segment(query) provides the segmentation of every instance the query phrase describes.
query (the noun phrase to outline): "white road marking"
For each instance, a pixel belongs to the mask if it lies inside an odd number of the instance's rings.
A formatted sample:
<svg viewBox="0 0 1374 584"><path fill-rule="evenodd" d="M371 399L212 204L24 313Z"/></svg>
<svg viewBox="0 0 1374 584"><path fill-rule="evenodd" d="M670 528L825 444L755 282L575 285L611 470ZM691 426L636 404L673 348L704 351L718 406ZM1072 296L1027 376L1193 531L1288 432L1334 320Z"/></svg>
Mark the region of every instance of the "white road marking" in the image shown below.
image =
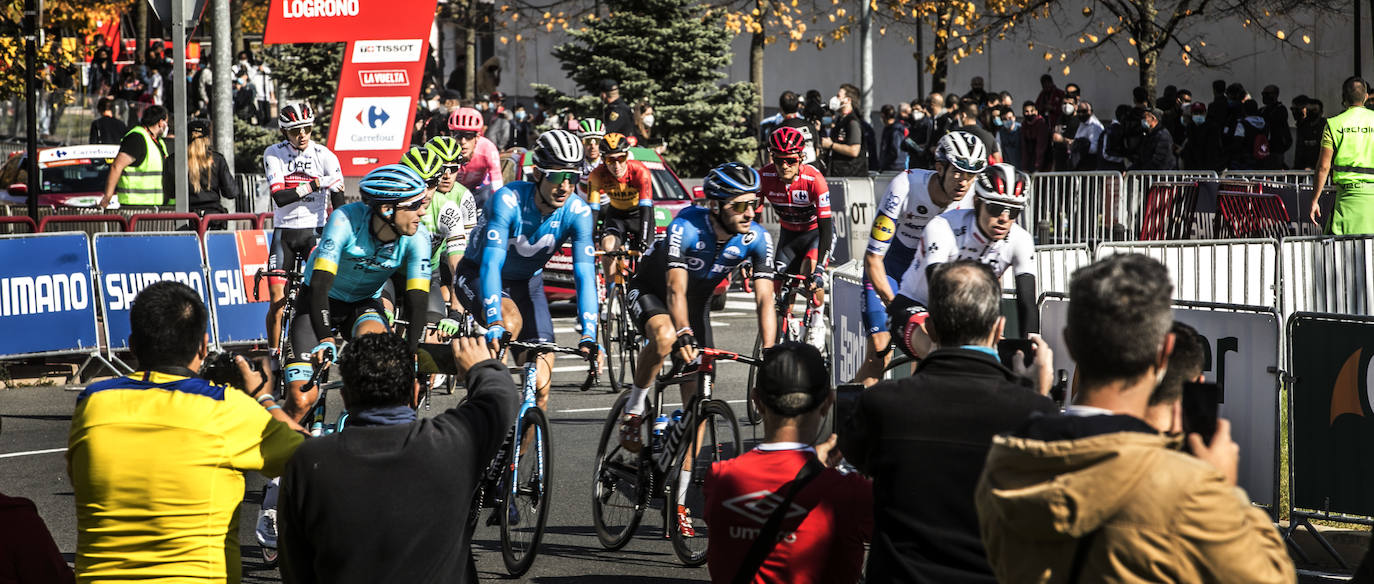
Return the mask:
<svg viewBox="0 0 1374 584"><path fill-rule="evenodd" d="M604 407L557 410L556 413L578 413L601 412L608 411L612 408L609 406ZM679 407L683 404L679 403L663 404L663 408L674 408ZM741 404L746 402L742 399L737 399L735 400L725 400L726 403L735 404Z"/></svg>
<svg viewBox="0 0 1374 584"><path fill-rule="evenodd" d="M59 448L31 451L19 452L0 454L0 458L5 458L44 454L61 452L65 452L68 448Z"/></svg>

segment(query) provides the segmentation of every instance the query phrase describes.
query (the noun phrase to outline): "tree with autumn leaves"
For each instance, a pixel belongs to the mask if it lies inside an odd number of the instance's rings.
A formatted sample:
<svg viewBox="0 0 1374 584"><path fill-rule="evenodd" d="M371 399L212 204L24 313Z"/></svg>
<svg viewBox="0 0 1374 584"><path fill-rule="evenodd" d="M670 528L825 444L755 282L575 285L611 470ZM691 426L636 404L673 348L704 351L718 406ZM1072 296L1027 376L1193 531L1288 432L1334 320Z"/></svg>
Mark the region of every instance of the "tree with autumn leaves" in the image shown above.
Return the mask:
<svg viewBox="0 0 1374 584"><path fill-rule="evenodd" d="M69 67L84 60L89 56L84 45L86 37L96 32L100 24L115 19L128 4L123 1L99 0L45 0L42 18L44 45L38 48L38 70ZM24 80L27 72L25 68L23 32L24 0L0 0L4 15L0 20L0 97L10 97L23 94ZM45 90L53 89L51 79L44 76Z"/></svg>

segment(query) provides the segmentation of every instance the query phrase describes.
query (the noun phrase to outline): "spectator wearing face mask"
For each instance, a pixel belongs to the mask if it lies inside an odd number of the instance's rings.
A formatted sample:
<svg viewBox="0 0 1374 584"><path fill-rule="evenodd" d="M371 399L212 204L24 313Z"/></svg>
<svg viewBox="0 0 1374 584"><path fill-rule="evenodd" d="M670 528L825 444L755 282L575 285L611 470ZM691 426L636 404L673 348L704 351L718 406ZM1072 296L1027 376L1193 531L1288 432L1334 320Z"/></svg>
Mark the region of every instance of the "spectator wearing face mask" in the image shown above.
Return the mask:
<svg viewBox="0 0 1374 584"><path fill-rule="evenodd" d="M512 130L512 147L521 148L529 148L534 142L536 135L536 131L529 115L524 105L517 105L514 109L513 113Z"/></svg>
<svg viewBox="0 0 1374 584"><path fill-rule="evenodd" d="M647 103L641 102L637 108L636 126L642 139L646 140L653 136L653 129L655 122L654 108Z"/></svg>
<svg viewBox="0 0 1374 584"><path fill-rule="evenodd" d="M1021 132L1022 148L1022 163L1020 167L1029 172L1043 172L1051 170L1050 159L1048 155L1050 142L1049 123L1047 119L1040 115L1037 105L1033 102L1027 101L1022 106L1023 115Z"/></svg>
<svg viewBox="0 0 1374 584"><path fill-rule="evenodd" d="M902 146L908 154L908 168L917 168L924 169L931 168L934 163L930 147L934 144L935 129L934 120L926 107L921 101L914 101L909 105L910 111L907 116L908 122L908 136Z"/></svg>
<svg viewBox="0 0 1374 584"><path fill-rule="evenodd" d="M1173 152L1172 138L1169 133L1160 122L1163 117L1162 111L1156 108L1149 108L1142 113L1140 123L1147 133L1139 148L1130 170L1172 170L1178 167Z"/></svg>
<svg viewBox="0 0 1374 584"><path fill-rule="evenodd" d="M1094 116L1092 106L1088 101L1081 101L1077 104L1076 111L1077 129L1069 148L1070 152L1070 164L1073 169L1079 171L1087 171L1096 170L1098 165L1098 153L1100 149L1100 140L1105 129L1102 123Z"/></svg>
<svg viewBox="0 0 1374 584"><path fill-rule="evenodd" d="M997 130L997 136L1002 150L1004 162L1019 164L1022 160L1021 124L1017 120L1014 111L1009 108L999 108L997 116L998 125Z"/></svg>
<svg viewBox="0 0 1374 584"><path fill-rule="evenodd" d="M1185 124L1184 139L1177 149L1180 154L1182 168L1187 169L1197 169L1205 167L1209 154L1205 151L1207 140L1208 127L1206 123L1207 113L1207 105L1199 102L1190 104L1189 111L1184 113L1183 118Z"/></svg>
<svg viewBox="0 0 1374 584"><path fill-rule="evenodd" d="M1261 91L1261 100L1263 105L1258 112L1264 120L1269 133L1268 138L1270 154L1268 162L1262 165L1265 169L1276 170L1286 168L1284 161L1285 155L1293 147L1293 136L1288 121L1288 109L1279 99L1279 88L1274 85L1268 85Z"/></svg>
<svg viewBox="0 0 1374 584"><path fill-rule="evenodd" d="M1294 161L1294 168L1309 170L1315 168L1320 150L1321 137L1326 121L1323 110L1323 103L1317 99L1309 99L1304 101L1301 111L1303 115L1296 125L1296 143Z"/></svg>
<svg viewBox="0 0 1374 584"><path fill-rule="evenodd" d="M1077 110L1078 96L1065 95L1060 106L1060 115L1056 124L1052 124L1051 137L1052 160L1054 171L1069 171L1073 170L1070 158L1071 145L1077 132L1079 121L1075 114Z"/></svg>

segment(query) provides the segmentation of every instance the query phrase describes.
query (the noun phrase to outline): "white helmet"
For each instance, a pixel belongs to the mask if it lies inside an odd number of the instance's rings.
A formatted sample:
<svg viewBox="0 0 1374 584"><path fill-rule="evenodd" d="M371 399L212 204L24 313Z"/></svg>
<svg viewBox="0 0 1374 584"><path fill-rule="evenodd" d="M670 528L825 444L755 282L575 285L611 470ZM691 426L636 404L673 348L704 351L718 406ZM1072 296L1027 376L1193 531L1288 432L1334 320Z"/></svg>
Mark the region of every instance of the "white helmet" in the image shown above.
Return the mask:
<svg viewBox="0 0 1374 584"><path fill-rule="evenodd" d="M545 132L538 138L532 161L534 166L543 170L574 170L579 168L583 161L584 156L583 145L580 139L574 133L564 130L556 129Z"/></svg>
<svg viewBox="0 0 1374 584"><path fill-rule="evenodd" d="M975 196L983 200L1021 208L1028 202L1030 194L1030 178L1026 173L1018 171L1013 165L1006 163L1001 163L992 166L978 176L974 183Z"/></svg>
<svg viewBox="0 0 1374 584"><path fill-rule="evenodd" d="M314 121L314 112L307 102L295 102L286 104L280 108L278 119L280 129L286 130L298 127L312 125Z"/></svg>
<svg viewBox="0 0 1374 584"><path fill-rule="evenodd" d="M961 171L972 173L981 173L987 166L987 148L979 138L971 133L957 130L950 132L941 138L937 143L934 154L935 162L944 162Z"/></svg>

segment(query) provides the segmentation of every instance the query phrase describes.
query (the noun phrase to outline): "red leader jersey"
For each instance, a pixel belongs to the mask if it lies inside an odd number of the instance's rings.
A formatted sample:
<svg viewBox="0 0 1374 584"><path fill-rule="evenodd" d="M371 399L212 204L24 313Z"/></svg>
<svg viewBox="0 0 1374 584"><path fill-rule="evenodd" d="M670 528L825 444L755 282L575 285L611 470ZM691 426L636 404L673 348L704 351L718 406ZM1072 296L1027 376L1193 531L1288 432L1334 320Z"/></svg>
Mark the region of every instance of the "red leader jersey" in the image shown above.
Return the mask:
<svg viewBox="0 0 1374 584"><path fill-rule="evenodd" d="M831 212L828 187L825 177L811 165L803 163L800 168L798 174L790 183L785 184L779 179L775 164L766 165L760 172L762 194L772 205L778 215L781 228L790 231L809 231L817 228L817 220L832 217Z"/></svg>

